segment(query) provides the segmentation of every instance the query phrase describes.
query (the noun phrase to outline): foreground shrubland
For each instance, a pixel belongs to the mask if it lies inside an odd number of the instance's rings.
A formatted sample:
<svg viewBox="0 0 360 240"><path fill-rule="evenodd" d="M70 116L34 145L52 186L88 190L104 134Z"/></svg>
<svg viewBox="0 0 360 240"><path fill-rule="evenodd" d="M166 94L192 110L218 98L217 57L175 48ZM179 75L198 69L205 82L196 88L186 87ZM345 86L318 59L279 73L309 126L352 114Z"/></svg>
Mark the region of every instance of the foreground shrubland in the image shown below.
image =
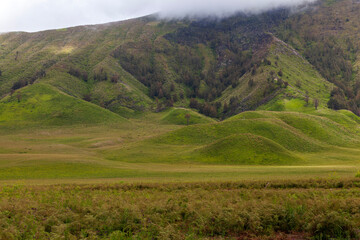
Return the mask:
<svg viewBox="0 0 360 240"><path fill-rule="evenodd" d="M31 186L2 186L0 194L0 239L275 239L355 239L359 238L360 220L360 179L355 180L308 180L260 182L189 183L147 184L122 184Z"/></svg>

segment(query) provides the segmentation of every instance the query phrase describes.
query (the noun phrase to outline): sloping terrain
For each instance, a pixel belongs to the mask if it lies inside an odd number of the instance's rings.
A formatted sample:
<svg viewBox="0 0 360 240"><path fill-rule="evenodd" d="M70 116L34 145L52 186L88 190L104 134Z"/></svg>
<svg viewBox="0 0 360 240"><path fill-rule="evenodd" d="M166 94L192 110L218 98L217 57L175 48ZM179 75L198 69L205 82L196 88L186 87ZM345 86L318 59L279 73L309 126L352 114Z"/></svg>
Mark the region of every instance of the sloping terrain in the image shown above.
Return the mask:
<svg viewBox="0 0 360 240"><path fill-rule="evenodd" d="M201 124L214 122L216 121L212 119L189 109L181 108L174 108L176 109L171 109L168 111L164 113L166 114L162 117L161 122L167 124L186 125Z"/></svg>
<svg viewBox="0 0 360 240"><path fill-rule="evenodd" d="M269 110L282 110L283 100L299 99L312 105L315 99L320 107L326 107L335 93L331 94L334 84L339 86L338 81L333 81L307 52L306 46L310 45L303 35L310 30L305 27L316 25L320 30L324 28L322 20L324 11L338 9L344 14L353 3L344 0L334 4L322 1L305 11L295 12L288 9L278 9L258 15L250 15L240 14L219 20L209 19L200 19L175 21L162 21L153 16L102 25L86 26L32 33L9 33L0 35L0 95L3 97L27 85L46 83L69 95L86 100L125 117L130 118L141 112L155 110L160 111L173 106L180 107L191 107L210 117L225 118L247 110L254 110L260 107ZM341 37L334 44L341 43L349 27L345 25L337 31L342 31ZM304 25L298 35L294 26L301 23ZM306 17L320 19L313 24L306 21ZM343 65L338 65L339 74L344 69ZM356 66L355 51L351 58ZM327 19L335 18L334 14L328 14ZM342 105L343 108L354 109L349 105ZM351 15L357 13L357 8L353 8ZM315 45L323 39L315 38ZM357 21L354 17L348 21Z"/></svg>
<svg viewBox="0 0 360 240"><path fill-rule="evenodd" d="M34 84L18 91L11 96L6 97L0 101L0 123L1 127L39 126L58 126L80 124L114 123L126 121L125 119L116 114L102 108L98 106L76 98L67 95L61 92L54 87L42 84Z"/></svg>
<svg viewBox="0 0 360 240"><path fill-rule="evenodd" d="M199 124L178 129L156 137L137 142L129 147L111 148L104 151L106 158L110 160L144 163L149 162L199 163L220 164L257 165L309 165L338 163L339 160L347 161L351 159L351 162L359 160L356 156L360 145L359 131L359 117L347 111L337 112L330 110L320 110L309 113L259 111L242 113L220 123Z"/></svg>
<svg viewBox="0 0 360 240"><path fill-rule="evenodd" d="M204 162L211 163L212 161L215 163L233 164L250 165L283 165L304 164L304 162L301 158L297 157L280 145L266 138L250 134L238 134L223 138L198 150L195 155L198 154L198 158L203 159Z"/></svg>

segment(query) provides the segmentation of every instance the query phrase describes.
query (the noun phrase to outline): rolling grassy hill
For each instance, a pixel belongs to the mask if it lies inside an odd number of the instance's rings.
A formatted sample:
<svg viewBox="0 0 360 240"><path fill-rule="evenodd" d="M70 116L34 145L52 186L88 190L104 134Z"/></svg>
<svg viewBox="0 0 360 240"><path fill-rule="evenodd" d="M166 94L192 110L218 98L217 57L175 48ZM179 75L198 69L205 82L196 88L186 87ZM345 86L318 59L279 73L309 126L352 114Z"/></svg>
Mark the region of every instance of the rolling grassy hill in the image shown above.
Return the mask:
<svg viewBox="0 0 360 240"><path fill-rule="evenodd" d="M161 135L140 141L127 147L105 149L103 153L106 158L113 161L136 163L193 163L249 165L302 165L335 164L343 163L354 164L359 160L356 155L360 145L358 117L350 112L344 111L337 112L332 110L318 110L310 113L259 111L242 113L224 121L216 123L198 124L181 128Z"/></svg>
<svg viewBox="0 0 360 240"><path fill-rule="evenodd" d="M11 96L7 96L0 101L0 121L1 127L5 127L48 126L58 126L80 124L93 124L111 122L113 123L127 121L119 115L87 102L70 96L49 85L41 84L35 84L30 86L20 89Z"/></svg>
<svg viewBox="0 0 360 240"><path fill-rule="evenodd" d="M348 112L326 110L309 113L259 111L242 113L222 122L212 122L188 126L160 122L169 113L154 113L143 115L129 121L117 117L114 121L110 116L117 115L110 112L104 112L110 121L99 124L88 123L80 125L69 124L65 119L57 119L59 125L47 125L48 119L44 118L44 124L23 127L19 124L0 128L0 179L8 181L13 180L23 180L36 182L39 178L49 182L94 181L116 181L120 179L132 181L148 181L173 180L192 181L216 179L230 180L251 178L262 179L269 175L275 178L290 178L327 177L333 174L341 176L354 176L359 168L359 147L360 143L358 117ZM81 115L73 118L85 117L94 120L91 115ZM90 104L92 111L103 110Z"/></svg>
<svg viewBox="0 0 360 240"><path fill-rule="evenodd" d="M205 162L211 163L212 162L216 163L231 164L256 165L282 165L305 164L302 159L297 157L292 154L282 146L266 138L250 134L239 134L237 135L233 135L221 139L198 150L195 155L198 154L198 158Z"/></svg>
<svg viewBox="0 0 360 240"><path fill-rule="evenodd" d="M176 109L171 109L167 111L164 115L161 120L161 122L167 124L186 125L201 124L215 122L215 120L211 118L207 117L192 110L183 108L174 108ZM189 121L187 121L186 116L187 114L189 118Z"/></svg>

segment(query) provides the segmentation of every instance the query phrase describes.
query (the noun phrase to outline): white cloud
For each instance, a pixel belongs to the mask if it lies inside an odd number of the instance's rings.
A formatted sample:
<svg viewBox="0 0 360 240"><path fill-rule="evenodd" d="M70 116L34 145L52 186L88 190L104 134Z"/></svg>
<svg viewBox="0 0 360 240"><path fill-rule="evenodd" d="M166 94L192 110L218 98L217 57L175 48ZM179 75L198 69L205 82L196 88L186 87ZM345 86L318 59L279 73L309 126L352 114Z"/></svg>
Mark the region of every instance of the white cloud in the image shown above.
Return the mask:
<svg viewBox="0 0 360 240"><path fill-rule="evenodd" d="M264 11L280 7L291 7L306 3L314 2L316 0L199 0L163 1L159 1L162 11L162 16L169 17L197 16L216 16L220 17L238 12L258 13Z"/></svg>
<svg viewBox="0 0 360 240"><path fill-rule="evenodd" d="M87 24L103 23L137 17L161 11L161 15L165 17L177 17L192 16L196 15L205 16L211 15L220 16L231 14L238 11L257 12L280 6L293 6L301 3L315 1L313 0L0 0L1 4L0 13L0 32L13 31L34 31Z"/></svg>

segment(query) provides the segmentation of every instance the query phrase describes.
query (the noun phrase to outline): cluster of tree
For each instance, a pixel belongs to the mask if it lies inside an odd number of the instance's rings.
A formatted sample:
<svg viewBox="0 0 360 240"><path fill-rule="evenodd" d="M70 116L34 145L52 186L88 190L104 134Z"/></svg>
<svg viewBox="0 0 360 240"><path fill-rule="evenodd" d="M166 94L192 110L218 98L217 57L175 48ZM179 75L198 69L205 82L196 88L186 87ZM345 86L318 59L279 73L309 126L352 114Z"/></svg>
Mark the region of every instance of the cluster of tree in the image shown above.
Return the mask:
<svg viewBox="0 0 360 240"><path fill-rule="evenodd" d="M95 71L93 75L94 81L107 81L108 79L108 75L104 68L101 67L98 71Z"/></svg>
<svg viewBox="0 0 360 240"><path fill-rule="evenodd" d="M323 77L329 81L335 84L336 88L331 93L331 97L328 106L334 109L347 109L352 111L356 114L360 115L360 110L358 92L354 83L354 70L352 64L354 57L359 53L359 45L356 39L344 38L337 36L344 36L347 31L354 31L351 29L346 29L344 22L339 20L339 13L343 10L329 11L325 14L320 11L310 11L306 14L295 15L284 22L277 30L277 35L283 40L298 48L304 55L310 63L314 65ZM328 29L338 30L339 35L335 35L326 33Z"/></svg>
<svg viewBox="0 0 360 240"><path fill-rule="evenodd" d="M207 102L202 103L197 101L196 99L192 98L190 101L189 107L195 109L199 110L200 113L210 117L216 118L214 117L219 117L219 110L222 108L221 103L211 104Z"/></svg>
<svg viewBox="0 0 360 240"><path fill-rule="evenodd" d="M336 110L343 109L348 109L360 116L360 81L356 81L352 88L348 87L344 89L337 87L332 90L330 99L328 103L328 107Z"/></svg>
<svg viewBox="0 0 360 240"><path fill-rule="evenodd" d="M83 71L79 69L72 67L70 67L69 71L67 72L71 75L77 78L81 79L86 82L88 81L88 73L85 71Z"/></svg>
<svg viewBox="0 0 360 240"><path fill-rule="evenodd" d="M205 59L197 48L189 46L176 44L161 53L166 56L168 66L175 72L178 77L175 81L179 85L183 85L187 86L186 97L191 98L199 98L204 100L209 103L213 101L222 94L223 91L230 86L236 87L239 79L252 67L256 67L251 50L241 51L241 45L233 38L224 50L223 45L219 44L215 55L219 55L219 59L211 63L206 70L204 65ZM158 61L155 49L151 45L144 49L143 42L139 43L129 43L116 49L111 55L118 59L123 68L134 76L141 82L150 89L150 97L154 98L177 101L184 98L184 94L179 96L168 83L171 82L162 62ZM142 49L141 54L133 54L137 49ZM220 36L219 42L223 41Z"/></svg>
<svg viewBox="0 0 360 240"><path fill-rule="evenodd" d="M24 87L28 85L30 83L26 80L22 79L17 81L12 85L11 90L15 91L16 90Z"/></svg>
<svg viewBox="0 0 360 240"><path fill-rule="evenodd" d="M35 74L30 77L18 80L19 81L14 82L11 88L11 90L12 92L16 90L24 87L28 85L28 84L32 84L38 79L42 78L46 76L46 73L44 69L38 70Z"/></svg>
<svg viewBox="0 0 360 240"><path fill-rule="evenodd" d="M271 28L288 17L289 11L285 10L279 10L256 16L239 15L219 21L213 21L209 19L189 22L189 26L177 30L164 36L170 44L164 44L159 47L150 40L142 40L138 42L129 42L119 47L112 52L112 56L118 60L124 69L149 88L150 97L161 100L164 107L185 97L196 99L203 103L191 106L208 116L219 116L224 106L219 106L213 103L229 87L236 88L239 83L239 79L247 73L255 75L260 64L271 65L271 61L266 59L262 61L266 51L257 51L272 40L271 35L265 33ZM264 97L281 88L286 87L288 83L281 79L282 74L281 70L278 74L281 78L274 82L269 82ZM226 112L235 112L239 109L248 109L238 99L234 99L226 105ZM174 72L178 76L175 80L177 86L185 86L186 92L182 93L178 91L174 91L170 85L173 80L173 74L169 75L168 72ZM199 42L212 50L212 56L207 56L198 47ZM248 83L249 89L255 86L254 79L250 79Z"/></svg>
<svg viewBox="0 0 360 240"><path fill-rule="evenodd" d="M336 42L333 38L325 38L316 43L311 45L307 47L305 51L305 55L310 62L318 69L323 76L331 82L338 84L341 82L347 82L351 81L353 71L352 66L349 55L345 53L342 49Z"/></svg>
<svg viewBox="0 0 360 240"><path fill-rule="evenodd" d="M113 76L112 74L111 81L113 83L118 83L120 80L120 76L118 74L114 74Z"/></svg>
<svg viewBox="0 0 360 240"><path fill-rule="evenodd" d="M119 47L112 52L112 56L117 59L118 59L123 68L137 79L146 86L149 87L156 82L163 82L162 75L159 71L159 69L155 69L154 62L153 58L152 58L150 53L151 49L143 49L145 55L135 55L128 51L132 47L136 47L129 43Z"/></svg>
<svg viewBox="0 0 360 240"><path fill-rule="evenodd" d="M175 84L170 82L166 75L164 70L161 65L161 64L154 60L153 54L151 54L152 49L151 48L144 49L145 55L133 55L128 51L126 47L122 46L115 50L112 54L112 56L117 58L120 62L123 68L130 73L135 77L142 83L150 89L149 93L150 97L159 99L163 99L168 102L165 104L168 105L171 101L176 102L180 99L184 99L184 93L180 92L180 94L177 93ZM181 83L184 81L179 81L177 82Z"/></svg>
<svg viewBox="0 0 360 240"><path fill-rule="evenodd" d="M71 75L77 78L81 79L86 82L89 80L88 73L85 71L72 67L71 66L68 72ZM107 81L108 79L108 74L103 67L99 69L100 70L94 71L93 76L94 81ZM110 81L113 83L118 83L120 80L120 76L116 73L110 77Z"/></svg>

